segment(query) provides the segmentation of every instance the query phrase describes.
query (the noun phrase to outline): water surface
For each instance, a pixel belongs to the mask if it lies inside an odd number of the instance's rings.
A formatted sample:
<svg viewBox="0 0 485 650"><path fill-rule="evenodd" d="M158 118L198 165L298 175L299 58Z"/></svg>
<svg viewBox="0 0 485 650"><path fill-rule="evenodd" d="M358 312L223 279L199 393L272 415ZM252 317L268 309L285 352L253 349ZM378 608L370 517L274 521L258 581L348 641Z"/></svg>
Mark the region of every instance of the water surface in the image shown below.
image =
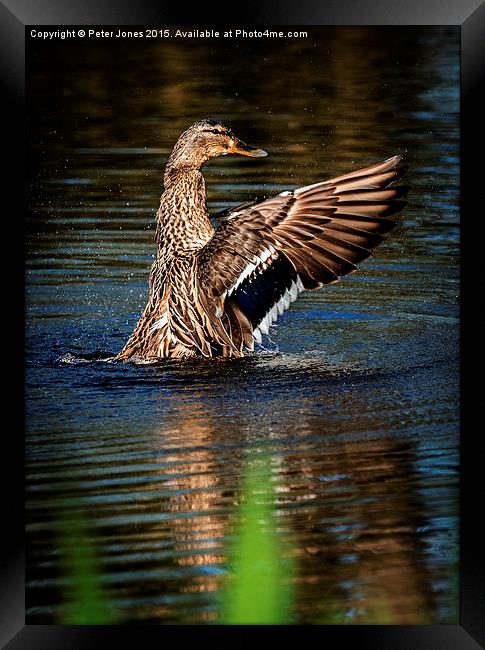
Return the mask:
<svg viewBox="0 0 485 650"><path fill-rule="evenodd" d="M228 573L227 556L234 535L232 523L241 501L241 477L248 457L269 453L273 475L278 478L275 502L281 539L290 541L296 569L291 623L457 623L458 465L458 61L458 29L322 28L295 42L152 42L35 43L29 54L28 129L30 156L26 278L27 302L27 623L59 623L72 580L63 568L62 530L83 521L109 607L120 622L200 623L219 620L218 596ZM145 303L163 166L176 139L192 121L213 115L228 123L243 140L270 152L266 159L222 158L205 167L210 211L318 181L406 151L410 203L390 237L354 274L318 292L305 292L252 356L241 360L174 362L145 366L102 361L122 348Z"/></svg>

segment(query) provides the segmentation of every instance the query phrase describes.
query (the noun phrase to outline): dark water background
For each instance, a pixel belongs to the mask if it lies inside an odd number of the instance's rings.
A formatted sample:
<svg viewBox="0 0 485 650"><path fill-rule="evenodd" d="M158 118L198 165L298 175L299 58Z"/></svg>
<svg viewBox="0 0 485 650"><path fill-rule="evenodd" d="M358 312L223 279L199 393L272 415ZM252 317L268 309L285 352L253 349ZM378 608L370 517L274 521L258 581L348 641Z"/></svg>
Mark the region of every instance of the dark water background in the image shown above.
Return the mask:
<svg viewBox="0 0 485 650"><path fill-rule="evenodd" d="M95 552L104 592L119 620L170 623L218 621L217 597L224 579L231 522L240 500L241 472L245 459L266 449L280 486L275 500L282 538L292 539L296 568L292 622L407 623L457 623L458 491L458 174L459 30L451 28L321 28L296 41L161 41L31 42L28 60L29 213L26 225L27 367L27 623L49 623L61 620L69 579L63 572L60 524L83 519ZM164 163L180 132L195 120L216 115L246 141L271 153L266 159L222 158L205 167L209 207L212 211L340 174L406 150L410 202L396 230L356 274L318 292L306 292L279 321L264 349L246 359L223 362L164 362L156 366L110 364L99 360L118 351L131 332L146 299L148 272L155 251L153 237Z"/></svg>

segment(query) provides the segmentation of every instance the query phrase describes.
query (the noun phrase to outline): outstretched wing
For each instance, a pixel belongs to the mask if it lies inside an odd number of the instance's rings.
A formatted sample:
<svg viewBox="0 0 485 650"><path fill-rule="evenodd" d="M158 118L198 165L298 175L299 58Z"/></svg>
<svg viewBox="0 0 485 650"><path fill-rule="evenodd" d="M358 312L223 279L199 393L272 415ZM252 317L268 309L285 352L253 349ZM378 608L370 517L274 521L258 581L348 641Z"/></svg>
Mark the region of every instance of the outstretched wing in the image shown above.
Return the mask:
<svg viewBox="0 0 485 650"><path fill-rule="evenodd" d="M395 223L388 217L399 211L406 204L401 199L408 190L406 186L389 186L401 176L399 166L402 156L395 156L383 162L327 181L283 193L258 203L242 206L228 212L212 238L200 252L198 258L200 290L206 308L220 318L223 314L230 338L241 350L243 343L251 349L276 319L304 289L315 289L337 281L339 277L357 270L356 264L368 257Z"/></svg>

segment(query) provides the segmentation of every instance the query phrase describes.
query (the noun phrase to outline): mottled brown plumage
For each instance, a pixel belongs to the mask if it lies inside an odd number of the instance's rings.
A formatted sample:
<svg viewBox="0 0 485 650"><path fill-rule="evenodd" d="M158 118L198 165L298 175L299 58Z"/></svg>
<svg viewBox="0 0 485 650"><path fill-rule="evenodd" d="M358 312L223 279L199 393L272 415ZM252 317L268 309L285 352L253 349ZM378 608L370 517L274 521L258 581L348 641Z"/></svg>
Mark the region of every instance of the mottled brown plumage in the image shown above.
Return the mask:
<svg viewBox="0 0 485 650"><path fill-rule="evenodd" d="M180 136L167 163L164 176L164 190L157 215L157 257L151 270L148 302L130 338L116 359L125 360L135 357L149 360L163 357L226 356L242 357L245 350L252 350L279 315L284 312L303 289L317 289L356 269L356 264L366 258L394 224L388 217L401 210L407 187L390 186L399 176L398 167L402 156L396 156L378 164L326 181L280 194L261 202L226 211L217 230L212 227L206 205L205 184L201 169L205 162L215 156L233 153L256 157L265 156L266 152L249 146L237 139L233 132L215 120L203 120L194 124Z"/></svg>

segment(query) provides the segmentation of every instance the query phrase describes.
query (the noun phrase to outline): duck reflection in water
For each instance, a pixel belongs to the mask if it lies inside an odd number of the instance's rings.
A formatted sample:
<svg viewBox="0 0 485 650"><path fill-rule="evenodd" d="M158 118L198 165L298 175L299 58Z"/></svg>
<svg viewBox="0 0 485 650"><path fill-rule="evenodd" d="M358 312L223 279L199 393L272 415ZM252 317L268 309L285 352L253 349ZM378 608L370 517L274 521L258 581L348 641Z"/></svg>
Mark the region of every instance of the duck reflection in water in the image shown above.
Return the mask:
<svg viewBox="0 0 485 650"><path fill-rule="evenodd" d="M417 487L416 450L412 442L388 436L366 439L364 432L370 416L376 431L389 432L391 413L368 413L365 392L357 387L352 393L353 408L359 400L363 417L361 422L345 423L334 419L334 408L340 408L337 396L327 401L325 414L316 415L314 397L299 395L300 411L293 427L273 425L275 404L240 404L237 416L230 410L230 398L208 388L204 392L190 391L186 399L168 404L159 461L164 473L163 488L174 493L160 504L161 510L172 515L166 523L173 545L175 561L181 566L199 568L180 585L181 593L218 592L224 585L223 574L227 556L227 539L233 532L234 515L238 512L242 476L247 453L260 453L262 444L271 453L279 480L274 502L280 523L278 530L297 561L295 613L308 610L298 599L314 599L312 618L301 622L341 622L365 622L403 624L429 623L435 604L426 563L426 543L420 531L425 528L424 507ZM261 423L257 435L247 424L248 418ZM204 612L204 620L217 619L217 611ZM321 380L321 387L328 397L332 392ZM219 408L223 402L228 407L225 413ZM226 389L232 390L229 375Z"/></svg>

